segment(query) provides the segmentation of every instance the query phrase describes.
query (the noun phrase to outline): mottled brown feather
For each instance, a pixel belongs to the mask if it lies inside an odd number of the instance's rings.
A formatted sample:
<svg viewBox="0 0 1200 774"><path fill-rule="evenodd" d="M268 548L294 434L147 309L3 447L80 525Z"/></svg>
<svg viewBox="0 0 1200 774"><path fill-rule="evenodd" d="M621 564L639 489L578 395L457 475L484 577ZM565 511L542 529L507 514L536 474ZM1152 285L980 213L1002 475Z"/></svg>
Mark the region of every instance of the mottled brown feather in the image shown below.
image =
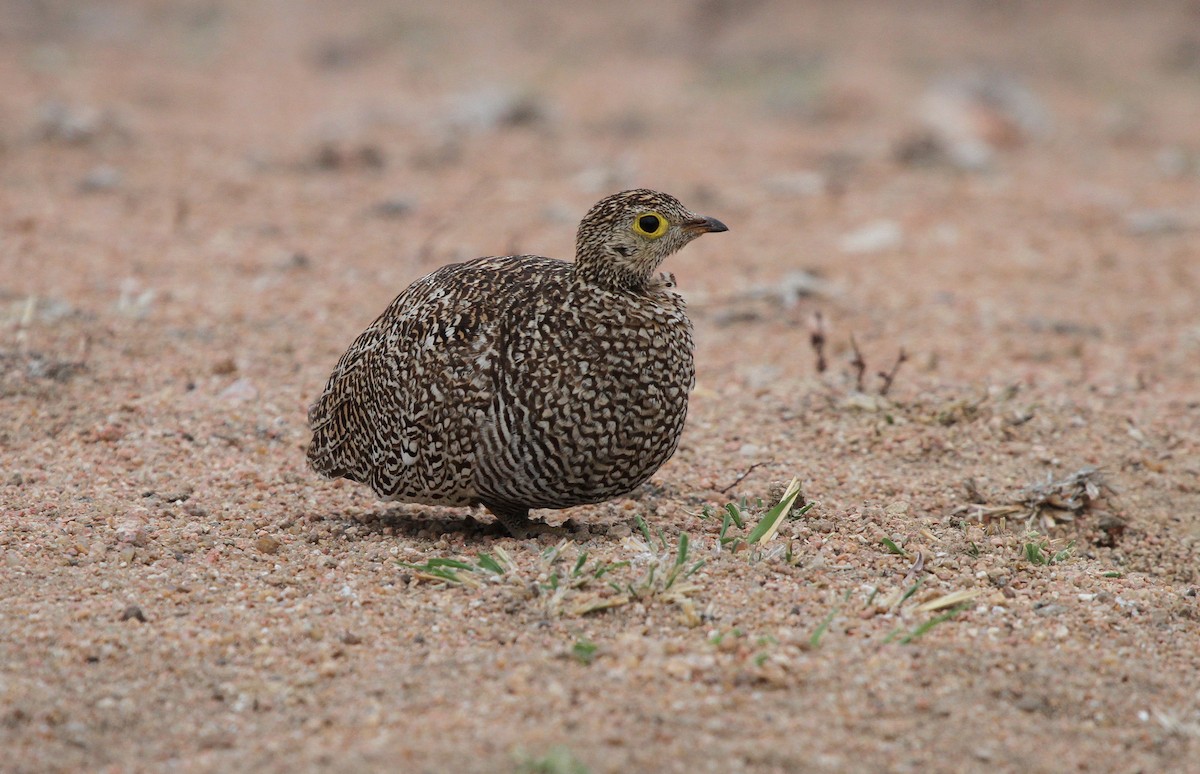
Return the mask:
<svg viewBox="0 0 1200 774"><path fill-rule="evenodd" d="M366 483L383 498L444 506L484 504L515 534L523 533L529 508L560 508L601 501L630 492L650 477L674 452L681 434L694 375L691 326L672 278L655 273L662 260L702 232L726 230L718 221L697 217L669 195L641 189L609 196L592 208L579 227L575 264L529 255L484 258L447 266L413 283L348 347L308 415L313 434L307 457L317 473ZM671 223L665 234L652 240L634 231L634 219L650 212Z"/></svg>

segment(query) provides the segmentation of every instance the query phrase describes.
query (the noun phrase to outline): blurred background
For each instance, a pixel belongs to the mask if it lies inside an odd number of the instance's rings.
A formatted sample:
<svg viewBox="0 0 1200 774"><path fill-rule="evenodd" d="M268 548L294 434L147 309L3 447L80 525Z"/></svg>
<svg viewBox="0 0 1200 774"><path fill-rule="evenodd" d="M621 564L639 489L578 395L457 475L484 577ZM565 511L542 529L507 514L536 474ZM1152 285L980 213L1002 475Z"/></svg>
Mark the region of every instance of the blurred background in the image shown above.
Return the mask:
<svg viewBox="0 0 1200 774"><path fill-rule="evenodd" d="M805 326L804 297L826 297L832 320L893 346L934 332L991 332L1015 348L1031 329L1095 338L1096 329L1190 315L1197 277L1178 257L1200 220L1200 3L1192 2L690 2L571 4L540 2L76 2L6 0L0 7L0 199L4 222L0 291L17 302L31 294L167 320L243 320L262 326L325 322L354 330L412 279L448 261L523 250L569 259L577 220L599 196L630 185L662 188L731 225L729 238L699 243L671 261L697 313L737 342L748 319ZM1105 291L1117 283L1129 294L1157 299L1151 308L1120 308ZM946 362L979 367L980 343L965 340ZM345 335L314 344L331 357ZM1108 366L1123 369L1131 351L1123 345Z"/></svg>

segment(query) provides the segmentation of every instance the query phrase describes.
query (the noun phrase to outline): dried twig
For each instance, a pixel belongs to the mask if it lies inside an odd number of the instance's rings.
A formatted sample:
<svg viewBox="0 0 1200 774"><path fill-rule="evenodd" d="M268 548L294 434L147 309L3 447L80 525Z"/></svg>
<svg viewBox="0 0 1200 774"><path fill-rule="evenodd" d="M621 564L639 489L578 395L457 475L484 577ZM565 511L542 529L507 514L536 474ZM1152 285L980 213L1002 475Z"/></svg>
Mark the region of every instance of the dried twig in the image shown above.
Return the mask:
<svg viewBox="0 0 1200 774"><path fill-rule="evenodd" d="M850 342L854 355L850 365L856 369L856 389L859 393L864 391L864 377L866 369L866 363L856 342L855 337L851 333Z"/></svg>
<svg viewBox="0 0 1200 774"><path fill-rule="evenodd" d="M770 460L757 462L752 464L735 479L731 484L724 488L718 490L721 494L725 494L738 485L756 469L764 465L774 462L774 459Z"/></svg>
<svg viewBox="0 0 1200 774"><path fill-rule="evenodd" d="M895 377L900 367L908 358L907 354L903 348L901 348L895 362L890 370L886 372L882 371L878 372L878 376L883 380L879 392L880 396L886 396L892 385Z"/></svg>
<svg viewBox="0 0 1200 774"><path fill-rule="evenodd" d="M820 311L815 311L812 316L810 326L810 343L816 354L817 361L816 368L818 373L823 373L827 368L827 362L824 349L826 341L824 319Z"/></svg>

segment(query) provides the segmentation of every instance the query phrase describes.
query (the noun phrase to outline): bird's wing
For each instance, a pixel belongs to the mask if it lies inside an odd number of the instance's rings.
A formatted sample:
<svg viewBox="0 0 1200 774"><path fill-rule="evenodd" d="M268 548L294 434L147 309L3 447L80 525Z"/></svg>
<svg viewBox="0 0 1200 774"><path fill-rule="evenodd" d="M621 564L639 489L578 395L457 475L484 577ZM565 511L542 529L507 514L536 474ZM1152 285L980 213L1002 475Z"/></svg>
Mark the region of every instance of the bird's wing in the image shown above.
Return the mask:
<svg viewBox="0 0 1200 774"><path fill-rule="evenodd" d="M308 412L313 436L307 455L314 470L329 478L343 477L368 484L382 496L441 502L468 497L474 456L480 415L491 399L492 372L497 362L496 344L498 323L522 300L522 285L528 271L526 256L482 259L446 267L410 285L353 343L339 361L321 395Z"/></svg>

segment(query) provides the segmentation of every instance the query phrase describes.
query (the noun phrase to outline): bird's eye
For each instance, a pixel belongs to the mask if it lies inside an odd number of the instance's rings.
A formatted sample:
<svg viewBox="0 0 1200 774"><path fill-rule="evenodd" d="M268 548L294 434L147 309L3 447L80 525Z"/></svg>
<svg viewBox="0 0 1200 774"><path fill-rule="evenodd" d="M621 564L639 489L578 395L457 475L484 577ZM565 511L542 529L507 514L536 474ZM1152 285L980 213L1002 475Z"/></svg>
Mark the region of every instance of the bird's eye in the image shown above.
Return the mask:
<svg viewBox="0 0 1200 774"><path fill-rule="evenodd" d="M665 234L669 225L666 219L657 213L652 212L639 215L635 220L633 226L633 230L637 233L645 237L652 239L657 239Z"/></svg>

